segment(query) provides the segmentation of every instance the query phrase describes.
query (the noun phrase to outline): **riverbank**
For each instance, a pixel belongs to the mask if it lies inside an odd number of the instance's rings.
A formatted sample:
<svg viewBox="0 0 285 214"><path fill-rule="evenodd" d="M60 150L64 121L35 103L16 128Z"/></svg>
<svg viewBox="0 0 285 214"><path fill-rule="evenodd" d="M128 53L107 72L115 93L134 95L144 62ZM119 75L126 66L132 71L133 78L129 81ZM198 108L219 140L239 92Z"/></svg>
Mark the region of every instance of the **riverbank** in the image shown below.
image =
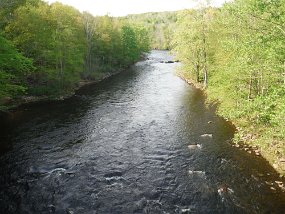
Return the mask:
<svg viewBox="0 0 285 214"><path fill-rule="evenodd" d="M147 56L148 52L144 52L142 53L141 53L139 58L129 65L114 69L112 67L111 72L100 72L96 73L96 78L92 79L81 79L71 90L60 93L62 94L46 95L41 95L37 96L33 95L28 95L30 94L19 96L14 98L6 97L1 100L0 101L0 114L2 115L8 113L14 109L15 109L23 105L37 103L41 102L56 101L61 101L69 98L73 96L77 90L89 85L95 84L122 72L129 68L138 62L144 60Z"/></svg>
<svg viewBox="0 0 285 214"><path fill-rule="evenodd" d="M49 96L45 95L40 96L26 95L20 96L14 99L10 98L6 99L6 102L0 104L0 112L2 115L8 113L21 106L24 105L43 102L56 101L61 101L69 98L75 95L76 91L86 86L90 85L95 84L104 80L120 73L126 69L122 69L116 72L112 72L102 73L103 74L97 77L99 78L92 80L83 80L79 81L75 87L70 91L57 95L53 95Z"/></svg>
<svg viewBox="0 0 285 214"><path fill-rule="evenodd" d="M237 131L235 135L233 140L234 146L251 154L251 149L253 149L252 154L258 156L262 155L278 173L283 176L285 175L285 154L284 149L285 147L284 142L275 137L275 132L274 127L258 125L254 125L242 118L228 118L234 123L237 128ZM218 114L222 116L227 116L226 109L223 109L223 107L220 107Z"/></svg>
<svg viewBox="0 0 285 214"><path fill-rule="evenodd" d="M205 106L205 97L200 91L188 86L173 74L177 64L166 64L159 61L168 61L171 56L165 51L152 51L147 60L140 62L134 67L100 83L85 87L66 101L20 107L6 122L0 120L2 125L0 143L5 149L1 149L0 160L1 171L0 176L0 213L18 213L27 212L32 213L53 212L62 213L71 212L78 213L82 212L91 213L95 210L101 213L182 213L189 212L206 213L210 210L216 213L283 213L285 202L285 194L277 187L285 182L263 158L256 158L231 146L228 142L233 138L234 130L231 125Z"/></svg>
<svg viewBox="0 0 285 214"><path fill-rule="evenodd" d="M222 117L226 119L227 121L231 121L236 128L236 132L232 142L232 146L243 151L255 156L259 157L261 156L267 160L270 164L281 176L285 176L285 142L277 138L275 133L274 126L270 126L258 125L253 123L245 118L241 117L235 117L231 115L225 101L223 100L221 101L217 94L212 94L210 90L206 90L203 88L203 84L193 82L187 72L180 70L176 74L187 83L203 91L207 98L207 103L212 106L213 104L217 105L217 114Z"/></svg>

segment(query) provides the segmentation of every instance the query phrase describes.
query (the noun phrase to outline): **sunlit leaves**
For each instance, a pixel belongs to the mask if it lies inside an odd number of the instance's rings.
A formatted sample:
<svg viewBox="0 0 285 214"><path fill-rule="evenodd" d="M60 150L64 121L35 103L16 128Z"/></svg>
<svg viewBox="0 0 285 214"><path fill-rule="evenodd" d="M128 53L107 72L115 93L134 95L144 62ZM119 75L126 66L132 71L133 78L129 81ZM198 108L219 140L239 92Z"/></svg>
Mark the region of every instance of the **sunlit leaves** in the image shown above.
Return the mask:
<svg viewBox="0 0 285 214"><path fill-rule="evenodd" d="M0 99L6 96L14 96L15 94L24 92L26 88L25 76L30 73L34 71L34 68L31 60L26 58L16 50L16 48L7 40L0 34Z"/></svg>
<svg viewBox="0 0 285 214"><path fill-rule="evenodd" d="M63 94L73 89L80 80L80 78L95 79L99 76L102 76L102 72L110 72L121 69L125 67L139 59L141 52L148 51L149 44L148 33L143 27L135 26L132 24L128 25L123 21L108 16L98 17L94 17L86 12L82 13L72 7L64 5L60 3L55 3L50 5L40 0L24 0L20 2L3 0L6 6L0 10L0 16L6 18L3 24L6 34L26 57L32 58L37 70L36 74L28 75L30 85L29 90L30 93L39 95L44 94ZM5 75L1 79L10 79L13 77Z"/></svg>

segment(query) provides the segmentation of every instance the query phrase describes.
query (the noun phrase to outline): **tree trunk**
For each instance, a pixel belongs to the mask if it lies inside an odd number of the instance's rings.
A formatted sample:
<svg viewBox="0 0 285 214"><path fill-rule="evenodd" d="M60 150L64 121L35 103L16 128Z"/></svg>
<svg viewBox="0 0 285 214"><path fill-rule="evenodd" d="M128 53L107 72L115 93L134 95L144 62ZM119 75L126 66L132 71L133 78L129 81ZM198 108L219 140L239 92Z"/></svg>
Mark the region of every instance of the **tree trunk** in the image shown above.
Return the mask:
<svg viewBox="0 0 285 214"><path fill-rule="evenodd" d="M283 78L283 83L285 88L285 62L284 60L284 65L283 70L284 68Z"/></svg>
<svg viewBox="0 0 285 214"><path fill-rule="evenodd" d="M92 55L91 57L92 51L92 39L94 35L94 22L93 17L89 14L84 14L84 25L86 40L87 43L85 61L85 70L87 73L91 72L92 68Z"/></svg>
<svg viewBox="0 0 285 214"><path fill-rule="evenodd" d="M203 53L202 52L203 56L203 67L204 83L204 88L207 88L208 84L208 76L207 59L207 54L206 50L207 52L206 41L206 25L205 27L206 23L205 12L203 9L204 13L203 16L202 31L202 35L203 49L202 47Z"/></svg>
<svg viewBox="0 0 285 214"><path fill-rule="evenodd" d="M199 72L200 66L198 61L195 65L195 66L196 80L198 84L200 80L199 76Z"/></svg>
<svg viewBox="0 0 285 214"><path fill-rule="evenodd" d="M206 37L204 32L203 35L204 33L203 38L203 53L204 63L203 67L204 73L204 88L207 88L208 84L208 75L207 60L206 45Z"/></svg>
<svg viewBox="0 0 285 214"><path fill-rule="evenodd" d="M208 71L206 66L204 69L204 88L207 88L208 84Z"/></svg>
<svg viewBox="0 0 285 214"><path fill-rule="evenodd" d="M249 88L248 99L249 101L252 97L252 82L253 84L252 73L250 76Z"/></svg>
<svg viewBox="0 0 285 214"><path fill-rule="evenodd" d="M60 80L61 88L63 88L63 60L61 57L60 62Z"/></svg>

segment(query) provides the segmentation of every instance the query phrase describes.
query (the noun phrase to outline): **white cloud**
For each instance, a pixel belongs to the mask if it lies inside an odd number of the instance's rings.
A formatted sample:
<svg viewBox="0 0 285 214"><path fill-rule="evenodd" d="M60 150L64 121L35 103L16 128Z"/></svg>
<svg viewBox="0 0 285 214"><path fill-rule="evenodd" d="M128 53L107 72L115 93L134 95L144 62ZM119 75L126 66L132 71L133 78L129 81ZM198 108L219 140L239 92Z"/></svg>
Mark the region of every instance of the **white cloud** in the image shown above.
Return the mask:
<svg viewBox="0 0 285 214"><path fill-rule="evenodd" d="M70 5L76 8L81 11L87 11L95 15L104 15L109 14L113 16L123 16L128 14L132 14L150 12L172 11L190 8L193 8L197 1L193 0L44 0L50 3L58 1L64 4ZM213 0L213 6L220 6L226 0Z"/></svg>

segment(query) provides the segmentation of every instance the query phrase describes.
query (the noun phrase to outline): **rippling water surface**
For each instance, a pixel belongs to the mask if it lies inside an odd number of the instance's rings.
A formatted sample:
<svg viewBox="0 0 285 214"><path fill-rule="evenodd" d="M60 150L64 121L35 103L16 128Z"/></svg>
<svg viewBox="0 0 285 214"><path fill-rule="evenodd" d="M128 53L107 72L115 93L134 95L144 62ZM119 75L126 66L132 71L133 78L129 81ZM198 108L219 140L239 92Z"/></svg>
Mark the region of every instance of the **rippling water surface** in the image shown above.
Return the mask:
<svg viewBox="0 0 285 214"><path fill-rule="evenodd" d="M166 51L153 51L148 55L148 59L138 63L131 69L98 84L83 88L73 98L60 102L54 102L22 107L1 122L0 191L0 213L152 213L285 213L285 195L275 182L280 180L275 171L262 159L232 147L230 141L235 130L229 123L215 115L213 110L205 108L203 95L174 75L177 64L161 63L172 59Z"/></svg>

